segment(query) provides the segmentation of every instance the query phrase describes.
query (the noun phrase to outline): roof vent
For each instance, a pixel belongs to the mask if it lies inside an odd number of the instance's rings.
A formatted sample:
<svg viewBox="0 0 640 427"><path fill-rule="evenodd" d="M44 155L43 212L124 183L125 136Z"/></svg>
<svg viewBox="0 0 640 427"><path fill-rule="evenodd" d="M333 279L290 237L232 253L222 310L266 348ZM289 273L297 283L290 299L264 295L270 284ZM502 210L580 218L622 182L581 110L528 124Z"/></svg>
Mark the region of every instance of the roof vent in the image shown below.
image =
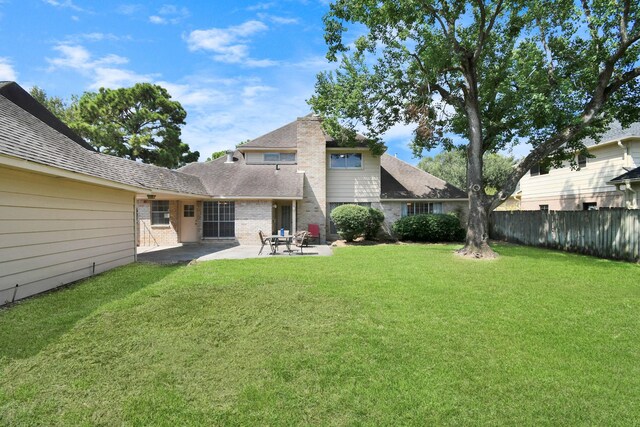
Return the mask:
<svg viewBox="0 0 640 427"><path fill-rule="evenodd" d="M227 150L226 153L227 157L225 163L232 163L234 162L233 157L234 151L232 150Z"/></svg>

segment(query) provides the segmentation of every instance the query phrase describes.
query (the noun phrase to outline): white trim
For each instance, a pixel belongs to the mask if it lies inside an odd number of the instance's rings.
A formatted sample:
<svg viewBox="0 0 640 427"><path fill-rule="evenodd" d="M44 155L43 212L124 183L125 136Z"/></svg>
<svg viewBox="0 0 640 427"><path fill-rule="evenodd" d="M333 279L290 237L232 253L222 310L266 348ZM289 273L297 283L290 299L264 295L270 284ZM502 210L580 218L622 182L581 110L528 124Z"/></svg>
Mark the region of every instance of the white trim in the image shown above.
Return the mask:
<svg viewBox="0 0 640 427"><path fill-rule="evenodd" d="M240 146L240 147L235 148L242 153L248 151L252 151L259 152L261 151L266 152L275 152L273 151L282 152L292 152L297 153L297 147L246 147Z"/></svg>
<svg viewBox="0 0 640 427"><path fill-rule="evenodd" d="M212 201L223 200L228 201L241 200L258 201L265 200L263 201L274 200L301 200L304 198L301 196L297 197L287 196L270 196L267 195L263 196L207 196L198 198L204 201Z"/></svg>
<svg viewBox="0 0 640 427"><path fill-rule="evenodd" d="M381 203L388 202L453 202L457 201L461 202L470 200L468 198L448 199L431 199L413 198L395 199L391 199L381 198L380 201Z"/></svg>
<svg viewBox="0 0 640 427"><path fill-rule="evenodd" d="M86 174L67 170L53 166L46 165L32 161L0 154L0 165L16 169L64 178L80 182L92 184L110 188L115 188L136 193L141 198L146 198L146 194L162 194L179 196L185 198L197 198L208 197L205 195L200 195L170 191L153 188L146 188L142 186L135 186L120 183L103 178L96 177Z"/></svg>

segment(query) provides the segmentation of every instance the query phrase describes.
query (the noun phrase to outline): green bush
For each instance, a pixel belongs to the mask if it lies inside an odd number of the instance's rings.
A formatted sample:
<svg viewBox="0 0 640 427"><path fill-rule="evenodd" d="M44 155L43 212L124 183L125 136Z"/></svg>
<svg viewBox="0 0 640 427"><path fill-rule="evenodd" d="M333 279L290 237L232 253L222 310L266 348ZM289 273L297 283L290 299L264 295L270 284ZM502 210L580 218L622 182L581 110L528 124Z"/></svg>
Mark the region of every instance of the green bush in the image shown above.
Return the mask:
<svg viewBox="0 0 640 427"><path fill-rule="evenodd" d="M382 226L384 219L384 215L382 211L378 209L372 208L368 208L368 217L364 233L367 240L371 240L376 238Z"/></svg>
<svg viewBox="0 0 640 427"><path fill-rule="evenodd" d="M357 237L365 233L369 219L369 215L368 208L352 204L347 204L336 207L331 213L331 219L335 225L339 235L343 239L347 241L352 241Z"/></svg>
<svg viewBox="0 0 640 427"><path fill-rule="evenodd" d="M394 223L392 228L398 239L404 240L434 242L455 241L463 241L465 236L465 231L460 225L459 220L455 215L447 214L422 214L420 215L408 216L400 219Z"/></svg>

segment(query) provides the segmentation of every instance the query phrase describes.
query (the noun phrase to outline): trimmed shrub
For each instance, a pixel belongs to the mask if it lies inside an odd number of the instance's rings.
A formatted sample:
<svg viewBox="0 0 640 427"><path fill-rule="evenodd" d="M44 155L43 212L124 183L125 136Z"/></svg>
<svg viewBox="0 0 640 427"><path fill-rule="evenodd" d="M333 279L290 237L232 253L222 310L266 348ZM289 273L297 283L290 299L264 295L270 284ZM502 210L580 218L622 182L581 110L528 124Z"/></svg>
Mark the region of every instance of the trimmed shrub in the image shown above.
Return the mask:
<svg viewBox="0 0 640 427"><path fill-rule="evenodd" d="M371 240L376 238L382 226L384 219L384 215L382 211L378 209L372 208L368 208L368 218L364 233L367 240Z"/></svg>
<svg viewBox="0 0 640 427"><path fill-rule="evenodd" d="M336 207L331 213L331 219L335 225L339 235L343 239L347 241L352 241L357 237L365 233L369 220L369 215L368 208L352 204L347 204Z"/></svg>
<svg viewBox="0 0 640 427"><path fill-rule="evenodd" d="M455 215L447 214L419 214L421 215L408 216L400 219L394 223L392 228L394 232L400 240L422 241L429 242L460 241L464 240L465 235L465 231L460 225L459 220Z"/></svg>

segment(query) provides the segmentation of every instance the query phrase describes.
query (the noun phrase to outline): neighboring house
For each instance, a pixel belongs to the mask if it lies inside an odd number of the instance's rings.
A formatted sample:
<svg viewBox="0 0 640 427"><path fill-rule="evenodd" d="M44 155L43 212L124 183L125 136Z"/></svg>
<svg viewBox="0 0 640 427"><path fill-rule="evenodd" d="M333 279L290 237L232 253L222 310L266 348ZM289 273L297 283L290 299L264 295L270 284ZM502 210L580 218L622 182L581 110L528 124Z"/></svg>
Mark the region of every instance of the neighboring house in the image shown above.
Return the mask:
<svg viewBox="0 0 640 427"><path fill-rule="evenodd" d="M637 209L640 204L640 183L638 167L640 166L640 123L636 123L623 130L619 123L614 123L611 127L600 139L598 143L590 138L584 143L592 157L577 156L578 170L571 170L568 163L563 167L555 169L541 166L534 168L520 180L520 209L525 210L579 210L605 208L624 208Z"/></svg>
<svg viewBox="0 0 640 427"><path fill-rule="evenodd" d="M340 147L322 131L320 119L314 116L306 116L239 147L237 151L210 162L190 164L176 171L98 153L14 82L0 82L0 304L44 291L136 260L136 245L153 245L230 240L243 244L258 244L258 230L270 233L282 228L289 230L306 230L310 224L320 225L320 241L338 237L328 218L332 209L348 202L383 209L386 231L401 216L427 212L459 212L463 217L467 204L466 194L457 188L389 155L373 156L362 139L354 148Z"/></svg>
<svg viewBox="0 0 640 427"><path fill-rule="evenodd" d="M0 304L19 299L134 261L136 257L135 228L135 198L153 194L163 198L200 199L207 194L198 178L170 170L97 153L19 86L12 82L0 82Z"/></svg>

